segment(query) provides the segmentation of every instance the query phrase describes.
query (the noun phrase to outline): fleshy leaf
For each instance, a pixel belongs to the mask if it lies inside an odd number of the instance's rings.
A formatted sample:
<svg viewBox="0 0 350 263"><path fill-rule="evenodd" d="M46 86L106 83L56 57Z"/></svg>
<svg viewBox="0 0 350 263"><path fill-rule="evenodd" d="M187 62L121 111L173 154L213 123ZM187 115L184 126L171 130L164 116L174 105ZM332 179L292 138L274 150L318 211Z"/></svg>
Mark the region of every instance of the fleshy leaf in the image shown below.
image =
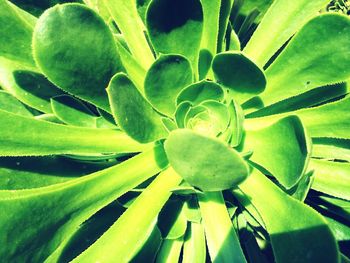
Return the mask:
<svg viewBox="0 0 350 263"><path fill-rule="evenodd" d="M159 263L164 263L179 262L180 260L180 255L183 244L183 236L179 238L174 240L167 240L169 239L164 240L162 245L157 255L156 261L154 262Z"/></svg>
<svg viewBox="0 0 350 263"><path fill-rule="evenodd" d="M157 110L169 116L174 114L176 107L176 96L182 89L192 83L193 79L193 75L190 63L185 57L178 55L162 55L155 61L147 73L144 84L145 94L147 98Z"/></svg>
<svg viewBox="0 0 350 263"><path fill-rule="evenodd" d="M244 114L242 108L234 101L232 99L228 107L228 110L230 114L230 124L229 128L231 135L230 140L230 144L233 148L237 146L241 143L243 136L244 131L243 130Z"/></svg>
<svg viewBox="0 0 350 263"><path fill-rule="evenodd" d="M181 177L179 176L170 168L159 175L142 193L123 214L104 234L104 235L72 262L76 263L89 261L100 262L110 262L115 261L120 262L122 261L127 262L137 253L149 236L149 232L153 230L153 226L156 221L157 215L171 194L170 190L181 182ZM139 215L149 203L152 203L152 207L142 216Z"/></svg>
<svg viewBox="0 0 350 263"><path fill-rule="evenodd" d="M236 151L230 148L222 142L217 139L204 136L187 129L179 129L170 133L168 138L165 143L165 150L170 163L174 169L190 184L199 188L204 191L218 191L235 187L245 179L248 175L248 166Z"/></svg>
<svg viewBox="0 0 350 263"><path fill-rule="evenodd" d="M12 244L10 247L1 245L0 250L1 259L6 262L45 262L56 262L60 254L72 235L82 223L102 208L110 203L123 194L157 173L167 165L162 147L157 146L118 165L83 177L62 183L40 188L14 191L0 191L0 213L1 217L0 224L0 238L1 244ZM30 220L26 220L29 213L31 215ZM134 169L141 165L143 169Z"/></svg>
<svg viewBox="0 0 350 263"><path fill-rule="evenodd" d="M312 156L318 158L329 159L327 160L335 159L350 162L350 140L348 139L323 138L314 138L313 141L313 145Z"/></svg>
<svg viewBox="0 0 350 263"><path fill-rule="evenodd" d="M185 118L189 111L190 111L191 107L191 103L186 101L181 103L180 103L177 108L175 113L175 117L176 123L179 128L184 128L185 126Z"/></svg>
<svg viewBox="0 0 350 263"><path fill-rule="evenodd" d="M294 186L299 180L305 171L308 161L308 157L311 151L311 144L305 134L304 128L298 117L290 116L280 120L268 127L258 130L246 130L246 135L244 139L244 151L253 151L253 154L250 160L267 170L270 174L276 178L282 185L288 189Z"/></svg>
<svg viewBox="0 0 350 263"><path fill-rule="evenodd" d="M119 73L113 77L107 89L113 114L117 122L120 126L129 136L142 143L151 142L163 138L167 133L162 123L161 117L144 98L134 85L124 73Z"/></svg>
<svg viewBox="0 0 350 263"><path fill-rule="evenodd" d="M327 161L328 160L322 160L312 159L310 162L309 169L314 170L315 177L312 186L312 188L318 191L340 198L345 199L350 201L350 164L348 163Z"/></svg>
<svg viewBox="0 0 350 263"><path fill-rule="evenodd" d="M268 85L265 91L261 96L266 106L321 86L342 82L350 78L350 49L348 44L350 40L350 18L342 15L334 14L325 14L317 17L308 22L293 38L287 46L270 67L267 69L266 74ZM311 3L315 1L307 1Z"/></svg>
<svg viewBox="0 0 350 263"><path fill-rule="evenodd" d="M89 174L116 164L116 162L85 163L61 157L44 156L46 157L4 157L0 158L0 190L14 190L36 188L50 185L64 182L82 176Z"/></svg>
<svg viewBox="0 0 350 263"><path fill-rule="evenodd" d="M212 262L229 262L246 263L246 261L236 233L233 227L221 192L213 192L211 193L197 194L202 218L202 223L204 227L209 253Z"/></svg>
<svg viewBox="0 0 350 263"><path fill-rule="evenodd" d="M130 138L124 133L120 131L109 129L102 129L82 128L56 124L31 118L21 116L6 112L0 110L1 127L0 131L1 145L1 149L0 156L23 156L34 155L71 154L111 153L116 152L122 153L129 152L138 152L146 148Z"/></svg>
<svg viewBox="0 0 350 263"><path fill-rule="evenodd" d="M216 100L220 102L224 99L224 92L220 85L214 82L204 80L197 83L195 83L183 89L178 95L176 99L176 103L179 105L181 103L185 101L189 102L195 106L206 100Z"/></svg>
<svg viewBox="0 0 350 263"><path fill-rule="evenodd" d="M164 239L176 239L184 236L187 226L187 220L184 214L184 202L178 199L173 199L175 200L170 199L163 207L158 216L158 226L161 232ZM172 190L173 194L174 192L173 188Z"/></svg>
<svg viewBox="0 0 350 263"><path fill-rule="evenodd" d="M260 23L258 28L254 33L244 50L247 55L261 67L272 57L285 42L309 20L318 14L321 9L326 6L329 2L328 0L315 0L311 1L307 0L297 0L293 1L285 0L274 0L273 3L268 10ZM322 42L321 40L317 40L315 43L319 41Z"/></svg>
<svg viewBox="0 0 350 263"><path fill-rule="evenodd" d="M139 63L117 39L116 41L117 49L120 56L120 58L125 69L127 73L130 78L135 84L135 85L139 90L142 94L144 91L144 80L146 76L146 71Z"/></svg>
<svg viewBox="0 0 350 263"><path fill-rule="evenodd" d="M144 33L144 25L141 19L138 14L137 9L136 1L112 0L102 0L125 38L129 48L130 48L132 54L146 71L150 66L154 60L154 58L145 36Z"/></svg>
<svg viewBox="0 0 350 263"><path fill-rule="evenodd" d="M0 90L0 109L8 112L27 117L31 117L32 115L32 113L19 101L12 95L6 91Z"/></svg>
<svg viewBox="0 0 350 263"><path fill-rule="evenodd" d="M218 38L219 30L220 12L220 8L222 4L226 0L219 0L215 1L209 0L201 0L203 11L203 31L201 43L201 48L206 50L213 56L217 53Z"/></svg>
<svg viewBox="0 0 350 263"><path fill-rule="evenodd" d="M194 223L195 222L190 222L187 230L183 246L183 263L205 263L206 261L206 247L204 231L202 224Z"/></svg>
<svg viewBox="0 0 350 263"><path fill-rule="evenodd" d="M31 41L33 29L37 18L31 16L31 15L20 9L9 1L1 0L0 3L0 36L1 34L0 43L0 56L11 60L15 60L26 65L31 66L35 66L34 60L33 60L31 52Z"/></svg>
<svg viewBox="0 0 350 263"><path fill-rule="evenodd" d="M80 101L73 97L68 95L61 96L57 96L51 99L51 104L54 114L62 121L68 124L75 126L82 126L87 127L96 128L97 116L85 105Z"/></svg>
<svg viewBox="0 0 350 263"><path fill-rule="evenodd" d="M188 58L191 62L193 69L196 73L197 69L198 59L202 33L203 21L203 13L201 4L199 0L179 0L175 1L171 0L153 0L148 7L147 14L147 25L149 36L156 51L165 54L174 53L183 55Z"/></svg>
<svg viewBox="0 0 350 263"><path fill-rule="evenodd" d="M62 5L58 5L45 11L38 21L35 28L33 38L33 49L35 61L43 73L54 83L63 90L80 98L93 103L97 106L109 112L108 98L105 90L111 77L122 68L115 44L113 36L108 27L100 17L90 9L85 6L77 4L66 4Z"/></svg>
<svg viewBox="0 0 350 263"><path fill-rule="evenodd" d="M214 58L212 66L217 81L226 87L230 89L230 92L235 99L243 102L257 94L261 93L265 89L266 83L266 79L263 71L242 53L230 51L218 54Z"/></svg>
<svg viewBox="0 0 350 263"><path fill-rule="evenodd" d="M307 108L288 113L268 116L260 118L246 119L245 123L245 127L249 129L253 128L253 129L265 127L285 116L291 115L295 115L299 117L305 126L310 136L315 137L324 137L339 138L350 139L350 135L349 131L350 127L349 119L350 113L349 109L350 105L350 97L348 96L343 99L316 107Z"/></svg>
<svg viewBox="0 0 350 263"><path fill-rule="evenodd" d="M279 263L290 263L329 262L339 262L339 250L335 239L325 220L322 216L306 205L290 197L283 192L261 173L254 169L253 173L248 177L246 181L239 186L241 190L245 193L252 204L256 207L265 223L267 230L269 234L276 262Z"/></svg>

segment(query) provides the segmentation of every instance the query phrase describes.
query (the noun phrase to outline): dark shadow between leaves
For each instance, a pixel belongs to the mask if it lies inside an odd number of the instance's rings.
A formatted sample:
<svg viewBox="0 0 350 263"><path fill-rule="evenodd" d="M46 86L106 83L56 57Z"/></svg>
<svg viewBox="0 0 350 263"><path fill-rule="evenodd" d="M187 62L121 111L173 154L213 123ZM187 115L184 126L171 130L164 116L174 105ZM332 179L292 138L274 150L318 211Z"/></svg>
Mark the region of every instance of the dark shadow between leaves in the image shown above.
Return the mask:
<svg viewBox="0 0 350 263"><path fill-rule="evenodd" d="M22 70L18 70L13 72L13 76L17 85L22 89L27 92L31 94L44 100L49 101L51 97L52 97L64 94L64 92L56 87L55 85L50 82L41 74L31 71Z"/></svg>

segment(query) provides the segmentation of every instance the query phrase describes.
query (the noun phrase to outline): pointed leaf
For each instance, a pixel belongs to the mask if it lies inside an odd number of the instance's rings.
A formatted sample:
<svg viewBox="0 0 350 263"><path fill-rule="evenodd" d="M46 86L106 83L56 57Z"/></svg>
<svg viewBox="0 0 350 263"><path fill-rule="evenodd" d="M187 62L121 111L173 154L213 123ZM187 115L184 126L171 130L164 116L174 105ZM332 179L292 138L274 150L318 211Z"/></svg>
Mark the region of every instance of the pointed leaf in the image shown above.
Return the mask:
<svg viewBox="0 0 350 263"><path fill-rule="evenodd" d="M183 263L205 263L206 261L206 246L205 241L204 230L202 224L191 222L189 225L185 238L183 246Z"/></svg>
<svg viewBox="0 0 350 263"><path fill-rule="evenodd" d="M56 6L47 10L39 19L34 30L33 41L33 50L36 63L43 73L54 83L59 87L67 92L85 100L91 102L105 110L110 111L108 103L108 99L105 90L111 77L117 72L121 70L121 66L112 34L108 27L100 17L90 9L85 6L77 4L65 4Z"/></svg>
<svg viewBox="0 0 350 263"><path fill-rule="evenodd" d="M311 159L309 169L314 170L315 177L312 186L312 188L318 191L340 198L345 199L350 201L350 163L335 162L323 160Z"/></svg>
<svg viewBox="0 0 350 263"><path fill-rule="evenodd" d="M221 192L214 192L212 193L198 194L200 209L202 217L202 223L204 227L209 253L212 262L230 262L245 263L246 261L242 250L239 241L237 234L234 229L232 224Z"/></svg>
<svg viewBox="0 0 350 263"><path fill-rule="evenodd" d="M248 168L245 162L236 151L228 147L225 143L214 138L210 138L186 129L179 129L170 133L168 138L165 143L165 149L170 163L174 169L190 184L199 188L204 191L217 191L235 187L245 179L248 174Z"/></svg>
<svg viewBox="0 0 350 263"><path fill-rule="evenodd" d="M0 90L0 109L8 112L27 117L31 117L32 115L32 113L19 101L12 95L6 91Z"/></svg>
<svg viewBox="0 0 350 263"><path fill-rule="evenodd" d="M117 122L124 131L132 138L142 143L151 142L163 138L167 133L161 121L161 117L152 107L139 92L135 86L124 73L119 73L112 78L107 90L113 114Z"/></svg>
<svg viewBox="0 0 350 263"><path fill-rule="evenodd" d="M343 98L343 99L316 107L307 108L295 111L294 112L268 116L260 118L246 119L245 127L249 129L253 129L265 127L283 117L290 115L295 115L299 117L305 126L310 136L315 137L324 137L339 138L350 139L350 132L349 134L350 124L349 119L350 113L349 109L350 105L350 96Z"/></svg>
<svg viewBox="0 0 350 263"><path fill-rule="evenodd" d="M153 0L150 4L147 11L147 27L150 38L154 47L157 52L166 54L170 53L174 53L183 55L191 61L192 67L195 72L197 71L198 58L203 26L203 13L201 4L199 0L180 0L176 1L170 0Z"/></svg>
<svg viewBox="0 0 350 263"><path fill-rule="evenodd" d="M135 187L145 180L156 174L167 165L162 147L157 147L130 159L116 166L79 178L67 181L67 182L41 188L15 191L0 191L0 240L1 244L13 244L9 246L0 246L1 259L6 262L45 262L57 262L59 256L72 235L82 223L102 208L107 205L126 192ZM135 169L135 167L143 167L143 169ZM27 220L30 213L30 220Z"/></svg>
<svg viewBox="0 0 350 263"><path fill-rule="evenodd" d="M159 251L155 262L158 263L168 263L179 262L180 260L180 255L183 244L183 236L179 238L174 240L167 240L169 239L164 240L161 247Z"/></svg>
<svg viewBox="0 0 350 263"><path fill-rule="evenodd" d="M306 205L290 197L283 192L262 174L255 169L254 171L240 187L250 201L258 210L265 224L270 237L276 263L290 263L329 262L339 262L339 252L336 241L324 218L315 211Z"/></svg>
<svg viewBox="0 0 350 263"><path fill-rule="evenodd" d="M297 0L293 1L285 0L274 0L273 3L268 10L260 23L258 28L255 32L245 48L244 51L247 55L261 67L272 57L285 42L309 20L318 14L321 9L326 6L329 2L328 0L315 0L311 1L307 0ZM255 0L254 2L254 8L256 5Z"/></svg>
<svg viewBox="0 0 350 263"><path fill-rule="evenodd" d="M137 11L136 1L112 0L102 0L125 38L129 48L130 48L132 54L146 71L150 66L154 60L152 52L149 46L144 33L144 25Z"/></svg>
<svg viewBox="0 0 350 263"><path fill-rule="evenodd" d="M11 60L15 60L26 65L31 66L35 65L34 61L32 57L31 48L31 41L33 29L37 18L31 16L31 15L20 9L8 1L2 0L0 2L0 57L4 57Z"/></svg>
<svg viewBox="0 0 350 263"><path fill-rule="evenodd" d="M263 129L257 130L247 130L244 142L244 147L243 151L253 151L253 156L249 159L265 169L281 183L284 187L288 189L294 186L300 179L304 173L308 163L308 157L311 151L311 145L305 134L304 128L300 120L294 116L289 116Z"/></svg>
<svg viewBox="0 0 350 263"><path fill-rule="evenodd" d="M0 131L1 145L1 149L0 156L17 156L40 155L65 154L110 153L117 152L121 153L132 152L139 152L148 146L143 146L131 139L124 133L120 131L108 129L98 129L71 127L21 116L6 112L0 110L1 127Z"/></svg>
<svg viewBox="0 0 350 263"><path fill-rule="evenodd" d="M350 162L350 140L348 139L323 138L314 138L313 141L313 145L312 156L318 158L329 159L327 160L335 159Z"/></svg>
<svg viewBox="0 0 350 263"><path fill-rule="evenodd" d="M342 82L350 78L350 49L348 44L350 40L350 18L336 14L325 14L317 17L308 22L295 36L266 72L268 85L265 91L261 96L266 106L321 86ZM313 3L314 1L307 1Z"/></svg>
<svg viewBox="0 0 350 263"><path fill-rule="evenodd" d="M152 231L157 215L171 194L170 190L181 182L181 178L170 168L159 175L142 193L123 214L104 235L72 262L84 262L88 261L101 262L121 261L128 262L142 246L147 239L149 235L148 233ZM139 216L147 205L152 203L152 205L144 216Z"/></svg>
<svg viewBox="0 0 350 263"><path fill-rule="evenodd" d="M176 97L182 89L192 83L193 79L193 75L190 63L185 57L178 55L161 55L153 64L147 73L144 85L145 93L146 97L157 110L169 116L174 114L176 107Z"/></svg>

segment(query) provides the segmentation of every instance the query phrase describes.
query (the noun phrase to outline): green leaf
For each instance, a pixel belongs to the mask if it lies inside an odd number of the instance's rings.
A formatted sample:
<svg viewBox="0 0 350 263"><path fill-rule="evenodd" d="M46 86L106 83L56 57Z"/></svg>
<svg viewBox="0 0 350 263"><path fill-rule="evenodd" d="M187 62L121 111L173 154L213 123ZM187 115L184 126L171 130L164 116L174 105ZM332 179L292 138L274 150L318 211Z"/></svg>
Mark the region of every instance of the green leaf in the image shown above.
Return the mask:
<svg viewBox="0 0 350 263"><path fill-rule="evenodd" d="M206 261L206 247L204 231L202 224L192 222L191 221L187 230L183 246L183 258L182 262L185 263L205 263Z"/></svg>
<svg viewBox="0 0 350 263"><path fill-rule="evenodd" d="M265 91L261 96L266 106L321 86L342 82L350 78L350 49L347 44L350 40L350 18L342 15L334 14L325 14L317 17L308 22L293 38L287 46L270 67L266 71L268 85ZM311 3L320 1L307 1ZM303 9L307 7L303 6Z"/></svg>
<svg viewBox="0 0 350 263"><path fill-rule="evenodd" d="M333 235L324 218L308 206L290 197L283 192L261 173L255 169L245 182L240 185L240 189L245 193L250 201L258 210L265 224L269 234L276 262L279 263L298 263L321 262L339 262L340 257L338 247Z"/></svg>
<svg viewBox="0 0 350 263"><path fill-rule="evenodd" d="M184 210L183 208L184 204L181 200L176 199L170 200L165 205L160 212L158 216L158 226L161 232L164 239L176 239L181 237L185 234L187 226L187 220L184 214Z"/></svg>
<svg viewBox="0 0 350 263"><path fill-rule="evenodd" d="M343 99L316 107L307 108L288 113L279 114L260 118L246 119L245 126L248 129L252 129L265 127L283 117L290 115L295 115L299 117L305 126L310 136L315 137L324 137L339 138L350 139L350 135L349 131L350 127L349 118L350 114L349 110L350 104L350 96L343 98Z"/></svg>
<svg viewBox="0 0 350 263"><path fill-rule="evenodd" d="M12 95L6 91L0 90L0 109L4 111L27 117L31 117L32 115L30 111L19 101Z"/></svg>
<svg viewBox="0 0 350 263"><path fill-rule="evenodd" d="M305 134L304 128L302 122L295 116L290 116L280 120L272 125L262 129L256 130L246 130L246 135L244 141L244 147L243 151L253 151L253 154L250 160L262 167L271 175L275 177L285 188L289 189L297 184L304 173L307 167L309 155L311 151L311 143Z"/></svg>
<svg viewBox="0 0 350 263"><path fill-rule="evenodd" d="M179 262L180 260L180 255L183 244L183 236L179 238L174 240L175 239L167 240L169 239L164 240L156 259L155 263L168 263Z"/></svg>
<svg viewBox="0 0 350 263"><path fill-rule="evenodd" d="M4 57L10 60L14 60L29 66L33 66L35 65L34 61L32 57L31 48L31 43L33 28L37 19L14 5L6 0L1 0L0 3L0 57Z"/></svg>
<svg viewBox="0 0 350 263"><path fill-rule="evenodd" d="M236 151L230 148L223 142L217 139L204 136L187 129L179 129L171 132L165 143L165 150L170 163L174 169L190 184L199 188L204 191L216 191L235 187L245 179L248 175L248 168L245 162Z"/></svg>
<svg viewBox="0 0 350 263"><path fill-rule="evenodd" d="M183 102L178 105L175 113L175 117L176 123L179 128L184 128L185 126L185 118L188 112L190 111L191 107L191 103L189 102Z"/></svg>
<svg viewBox="0 0 350 263"><path fill-rule="evenodd" d="M134 85L124 73L119 73L112 78L107 90L113 114L117 122L120 126L129 136L142 143L151 142L165 137L167 133L161 121L161 117L143 97Z"/></svg>
<svg viewBox="0 0 350 263"><path fill-rule="evenodd" d="M115 160L111 162L89 163L76 161L62 157L44 156L46 157L4 157L0 158L0 190L14 190L36 188L50 185L64 182L108 167L116 164Z"/></svg>
<svg viewBox="0 0 350 263"><path fill-rule="evenodd" d="M116 40L117 49L120 56L120 58L125 69L127 73L130 78L135 84L138 89L141 93L144 93L144 80L146 76L146 70L142 68L142 67L136 59L129 52L121 43L121 42Z"/></svg>
<svg viewBox="0 0 350 263"><path fill-rule="evenodd" d="M219 0L221 1L220 14L219 23L219 27L217 47L217 51L219 54L222 50L224 40L227 30L232 7L234 2L234 0Z"/></svg>
<svg viewBox="0 0 350 263"><path fill-rule="evenodd" d="M113 36L108 27L100 17L90 9L85 6L77 4L66 4L64 5L58 5L45 11L38 21L35 28L33 38L33 52L36 63L43 73L54 83L59 87L67 92L96 105L109 112L108 98L105 90L111 77L122 68L120 62L119 56L117 52Z"/></svg>
<svg viewBox="0 0 350 263"><path fill-rule="evenodd" d="M312 156L318 158L322 158L330 160L335 159L350 162L350 140L343 139L327 138L314 138L313 141L313 145Z"/></svg>
<svg viewBox="0 0 350 263"><path fill-rule="evenodd" d="M147 14L147 27L150 38L154 47L157 52L167 54L172 53L181 54L188 58L191 62L193 70L197 72L198 59L203 27L203 13L201 4L199 0L180 0L176 1L170 0L153 0L148 7Z"/></svg>
<svg viewBox="0 0 350 263"><path fill-rule="evenodd" d="M146 70L150 67L154 60L154 58L144 33L145 27L137 11L136 1L112 0L102 0L125 38L129 48L130 48L132 54L145 70Z"/></svg>
<svg viewBox="0 0 350 263"><path fill-rule="evenodd" d="M243 102L256 95L264 91L266 84L266 79L264 74L262 70L242 53L240 52L229 51L229 52L220 53L214 57L212 67L215 77L219 83L230 89L230 92L235 99Z"/></svg>
<svg viewBox="0 0 350 263"><path fill-rule="evenodd" d="M145 95L152 105L159 111L169 116L174 114L176 107L176 98L178 93L185 87L192 83L193 79L193 75L190 63L185 57L178 55L162 55L156 60L148 71L144 82Z"/></svg>
<svg viewBox="0 0 350 263"><path fill-rule="evenodd" d="M97 116L85 105L80 101L72 96L66 95L58 96L51 99L51 104L54 114L62 121L70 125L87 127L96 128Z"/></svg>
<svg viewBox="0 0 350 263"><path fill-rule="evenodd" d="M170 190L181 182L181 178L170 168L159 175L142 193L113 225L104 234L104 235L72 262L84 262L88 261L101 262L127 262L137 253L147 239L152 230L158 214L163 206L170 196L171 194ZM152 206L147 209L147 213L142 216L139 215L151 202Z"/></svg>
<svg viewBox="0 0 350 263"><path fill-rule="evenodd" d="M156 174L167 165L162 147L157 147L138 155L116 166L79 178L62 183L40 188L14 191L0 191L0 240L1 244L13 244L9 246L1 246L0 251L1 259L6 262L45 262L56 262L63 249L79 226L99 210L126 192L135 187L145 180ZM134 167L144 167L138 170ZM27 219L30 213L30 220Z"/></svg>
<svg viewBox="0 0 350 263"><path fill-rule="evenodd" d="M210 257L212 262L232 262L245 263L246 261L242 249L241 249L238 237L233 227L221 192L214 192L212 193L198 194L199 204L202 217L202 223L204 227Z"/></svg>
<svg viewBox="0 0 350 263"><path fill-rule="evenodd" d="M65 154L80 154L103 153L119 153L138 152L150 146L145 145L141 145L131 139L124 133L120 131L108 129L98 129L71 127L25 117L6 112L0 110L1 127L0 131L1 145L1 149L0 156L17 156L40 155Z"/></svg>
<svg viewBox="0 0 350 263"><path fill-rule="evenodd" d="M203 80L201 81L193 84L183 89L178 95L176 99L177 106L178 105L185 101L189 102L194 106L195 106L206 100L215 100L220 102L223 101L224 97L224 91L219 84L216 83L211 81Z"/></svg>
<svg viewBox="0 0 350 263"><path fill-rule="evenodd" d="M31 107L36 109L42 112L48 113L52 112L50 104L50 99L51 97L63 94L63 91L59 89L47 80L43 75L39 73L37 69L31 66L26 66L22 63L14 61L12 61L0 56L0 84L2 88L12 94L20 101Z"/></svg>
<svg viewBox="0 0 350 263"><path fill-rule="evenodd" d="M350 164L341 162L335 162L324 160L311 159L309 169L314 170L315 179L312 185L312 189L340 198L345 199L350 201Z"/></svg>
<svg viewBox="0 0 350 263"><path fill-rule="evenodd" d="M260 66L264 66L269 59L273 56L284 43L310 19L318 14L321 9L326 6L329 2L328 0L315 0L311 1L307 0L297 0L293 1L285 0L274 0L273 3L268 10L244 50L247 55ZM313 44L323 42L317 39ZM324 25L320 25L321 29ZM301 58L299 54L297 58Z"/></svg>
<svg viewBox="0 0 350 263"><path fill-rule="evenodd" d="M203 11L203 32L201 42L201 48L207 50L213 57L217 52L218 40L219 28L220 14L220 10L222 3L226 0L211 1L213 0L201 0Z"/></svg>
<svg viewBox="0 0 350 263"><path fill-rule="evenodd" d="M258 10L260 14L259 19L260 21L274 0L244 0L242 6L239 11L240 11L241 14L246 15L250 14L254 9ZM237 0L239 1L241 0Z"/></svg>
<svg viewBox="0 0 350 263"><path fill-rule="evenodd" d="M231 134L230 143L231 146L234 147L238 146L241 142L243 137L244 132L243 130L244 114L242 108L234 101L232 99L228 107L228 110L230 114L230 123L229 130Z"/></svg>

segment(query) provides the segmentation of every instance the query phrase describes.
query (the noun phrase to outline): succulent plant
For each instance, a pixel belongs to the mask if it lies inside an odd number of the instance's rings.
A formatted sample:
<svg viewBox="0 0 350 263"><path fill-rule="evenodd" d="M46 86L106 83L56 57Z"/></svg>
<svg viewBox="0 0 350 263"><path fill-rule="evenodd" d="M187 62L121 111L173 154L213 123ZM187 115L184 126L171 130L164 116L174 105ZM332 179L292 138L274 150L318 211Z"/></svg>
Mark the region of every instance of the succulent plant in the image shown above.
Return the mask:
<svg viewBox="0 0 350 263"><path fill-rule="evenodd" d="M6 0L0 0L0 104L0 257L2 262L284 262L349 262L350 218L350 100L346 81L350 78L350 18L340 13L319 13L330 4L329 0L264 1L202 0L87 0L82 3L57 4L41 13L40 8L26 5L24 10Z"/></svg>

